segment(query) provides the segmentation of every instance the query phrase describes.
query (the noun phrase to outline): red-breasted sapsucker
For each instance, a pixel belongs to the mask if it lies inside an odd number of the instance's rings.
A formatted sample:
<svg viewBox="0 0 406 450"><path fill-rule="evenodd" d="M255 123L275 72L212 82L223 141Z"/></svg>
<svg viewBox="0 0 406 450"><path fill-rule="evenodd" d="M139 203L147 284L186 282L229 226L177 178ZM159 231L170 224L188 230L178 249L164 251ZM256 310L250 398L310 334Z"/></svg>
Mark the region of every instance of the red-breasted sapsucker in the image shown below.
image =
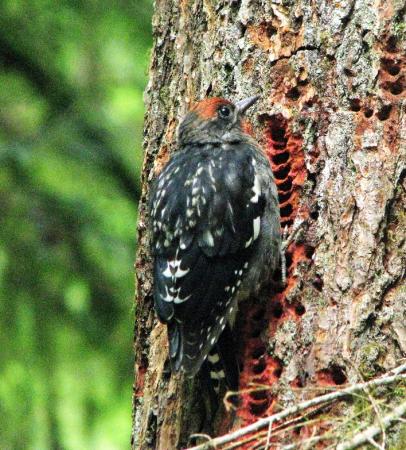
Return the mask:
<svg viewBox="0 0 406 450"><path fill-rule="evenodd" d="M172 369L176 371L181 369L190 376L195 375L218 342L228 323L233 321L239 300L256 292L279 264L281 242L278 197L270 164L257 142L247 133L243 117L245 111L256 101L256 96L234 103L222 98L209 98L195 104L181 122L178 131L177 149L153 184L149 203L152 254L154 259L154 304L157 315L168 327L169 353ZM219 359L213 355L214 363Z"/></svg>

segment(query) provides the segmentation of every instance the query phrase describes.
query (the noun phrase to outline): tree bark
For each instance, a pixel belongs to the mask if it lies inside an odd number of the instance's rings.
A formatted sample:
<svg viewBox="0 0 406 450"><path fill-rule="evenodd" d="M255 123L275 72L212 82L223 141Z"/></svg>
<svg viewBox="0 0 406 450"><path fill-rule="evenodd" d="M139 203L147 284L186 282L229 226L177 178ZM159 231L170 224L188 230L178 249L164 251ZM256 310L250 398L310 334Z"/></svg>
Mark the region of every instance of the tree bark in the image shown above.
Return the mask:
<svg viewBox="0 0 406 450"><path fill-rule="evenodd" d="M198 380L183 379L182 375L170 375L166 367L167 343L165 326L159 324L153 312L151 286L151 263L148 247L146 200L150 181L162 168L174 147L178 122L193 101L209 96L220 96L235 100L260 93L260 100L250 115L254 133L271 161L278 186L282 227L307 221L287 253L288 275L286 287L282 289L272 282L261 299L252 299L243 305L238 323L239 353L243 365L239 389L247 389L252 382L271 386L270 390L240 394L236 413L232 414L223 411L211 433L216 434L251 422L310 395L308 388L331 386L368 379L394 366L406 356L405 215L406 96L405 67L405 2L398 0L241 0L155 0L154 41L149 83L146 91L145 150L139 220L139 247L136 265L137 289L135 338L135 379L132 445L134 449L177 449L186 447L190 435L201 430L206 418ZM339 416L345 413L344 405L328 413ZM299 439L308 432L304 426Z"/></svg>

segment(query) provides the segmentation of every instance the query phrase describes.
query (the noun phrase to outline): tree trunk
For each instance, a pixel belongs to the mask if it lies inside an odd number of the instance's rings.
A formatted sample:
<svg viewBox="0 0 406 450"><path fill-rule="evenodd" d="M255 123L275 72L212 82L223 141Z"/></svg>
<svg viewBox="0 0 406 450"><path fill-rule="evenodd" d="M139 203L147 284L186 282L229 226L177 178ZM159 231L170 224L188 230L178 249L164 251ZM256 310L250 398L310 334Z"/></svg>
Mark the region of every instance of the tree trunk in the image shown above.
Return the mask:
<svg viewBox="0 0 406 450"><path fill-rule="evenodd" d="M269 390L240 393L236 414L223 412L211 433L217 434L248 423L311 395L309 388L335 386L370 378L394 366L406 356L405 215L406 92L405 71L405 2L398 0L344 0L335 2L326 0L156 0L153 25L155 42L146 96L145 151L139 221L139 246L136 271L138 281L135 336L135 374L133 448L169 450L187 447L190 434L201 431L206 418L198 380L183 379L182 375L170 375L165 365L167 354L166 328L157 321L153 311L151 285L151 262L147 247L146 202L149 182L161 170L174 146L178 121L193 101L209 96L221 96L233 100L260 93L260 100L249 115L256 136L271 161L278 186L282 227L307 221L287 253L288 275L286 287L282 290L272 283L262 299L252 299L243 304L238 325L240 359L243 363L239 389L247 389L252 382L270 386ZM339 404L328 414L338 417L349 412L350 405ZM297 440L309 433L309 427L303 427ZM394 429L391 440L400 439Z"/></svg>

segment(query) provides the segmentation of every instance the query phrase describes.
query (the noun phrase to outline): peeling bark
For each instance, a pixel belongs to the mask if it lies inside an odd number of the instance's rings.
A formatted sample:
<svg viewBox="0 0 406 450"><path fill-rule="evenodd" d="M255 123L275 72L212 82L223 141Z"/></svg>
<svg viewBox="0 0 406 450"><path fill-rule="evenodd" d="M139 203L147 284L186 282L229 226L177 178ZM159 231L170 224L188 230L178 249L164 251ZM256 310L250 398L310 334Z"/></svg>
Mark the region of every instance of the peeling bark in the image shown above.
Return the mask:
<svg viewBox="0 0 406 450"><path fill-rule="evenodd" d="M156 0L153 24L155 42L146 96L145 151L139 221L139 247L136 268L138 286L136 308L134 418L132 436L134 449L178 449L186 446L191 433L200 431L206 419L198 380L184 380L181 375L171 376L165 366L167 343L165 327L158 323L153 313L151 286L151 263L147 248L146 203L149 181L161 170L173 148L177 123L191 103L206 96L221 96L234 100L256 94L262 96L250 118L255 133L271 161L278 186L283 227L304 219L308 222L297 241L288 249L288 285L281 291L272 282L261 298L245 302L238 326L241 338L239 352L244 365L239 386L243 389L253 382L270 385L271 389L260 395L243 394L235 415L223 412L211 433L216 434L271 414L277 405L286 406L309 395L303 388L338 385L359 380L360 374L367 379L389 369L406 356L405 215L406 98L405 2L397 0L347 0L336 2L325 0L217 0ZM330 412L339 415L345 413L343 407Z"/></svg>

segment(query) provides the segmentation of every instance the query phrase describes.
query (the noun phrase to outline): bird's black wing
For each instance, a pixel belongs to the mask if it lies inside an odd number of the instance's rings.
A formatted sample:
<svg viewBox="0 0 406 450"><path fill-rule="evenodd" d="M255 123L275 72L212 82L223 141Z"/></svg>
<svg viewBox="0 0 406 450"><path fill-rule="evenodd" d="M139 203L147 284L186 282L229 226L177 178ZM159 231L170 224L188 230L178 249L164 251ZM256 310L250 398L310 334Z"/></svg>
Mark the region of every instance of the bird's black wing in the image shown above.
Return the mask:
<svg viewBox="0 0 406 450"><path fill-rule="evenodd" d="M152 191L150 207L152 234L152 250L154 257L154 294L155 308L160 320L168 324L171 363L175 371L181 367L191 375L196 373L225 326L227 318L235 306L234 300L248 267L250 257L259 234L265 202L253 156L254 149L247 144L239 144L228 150L208 145L204 147L187 149L174 155L156 181Z"/></svg>

